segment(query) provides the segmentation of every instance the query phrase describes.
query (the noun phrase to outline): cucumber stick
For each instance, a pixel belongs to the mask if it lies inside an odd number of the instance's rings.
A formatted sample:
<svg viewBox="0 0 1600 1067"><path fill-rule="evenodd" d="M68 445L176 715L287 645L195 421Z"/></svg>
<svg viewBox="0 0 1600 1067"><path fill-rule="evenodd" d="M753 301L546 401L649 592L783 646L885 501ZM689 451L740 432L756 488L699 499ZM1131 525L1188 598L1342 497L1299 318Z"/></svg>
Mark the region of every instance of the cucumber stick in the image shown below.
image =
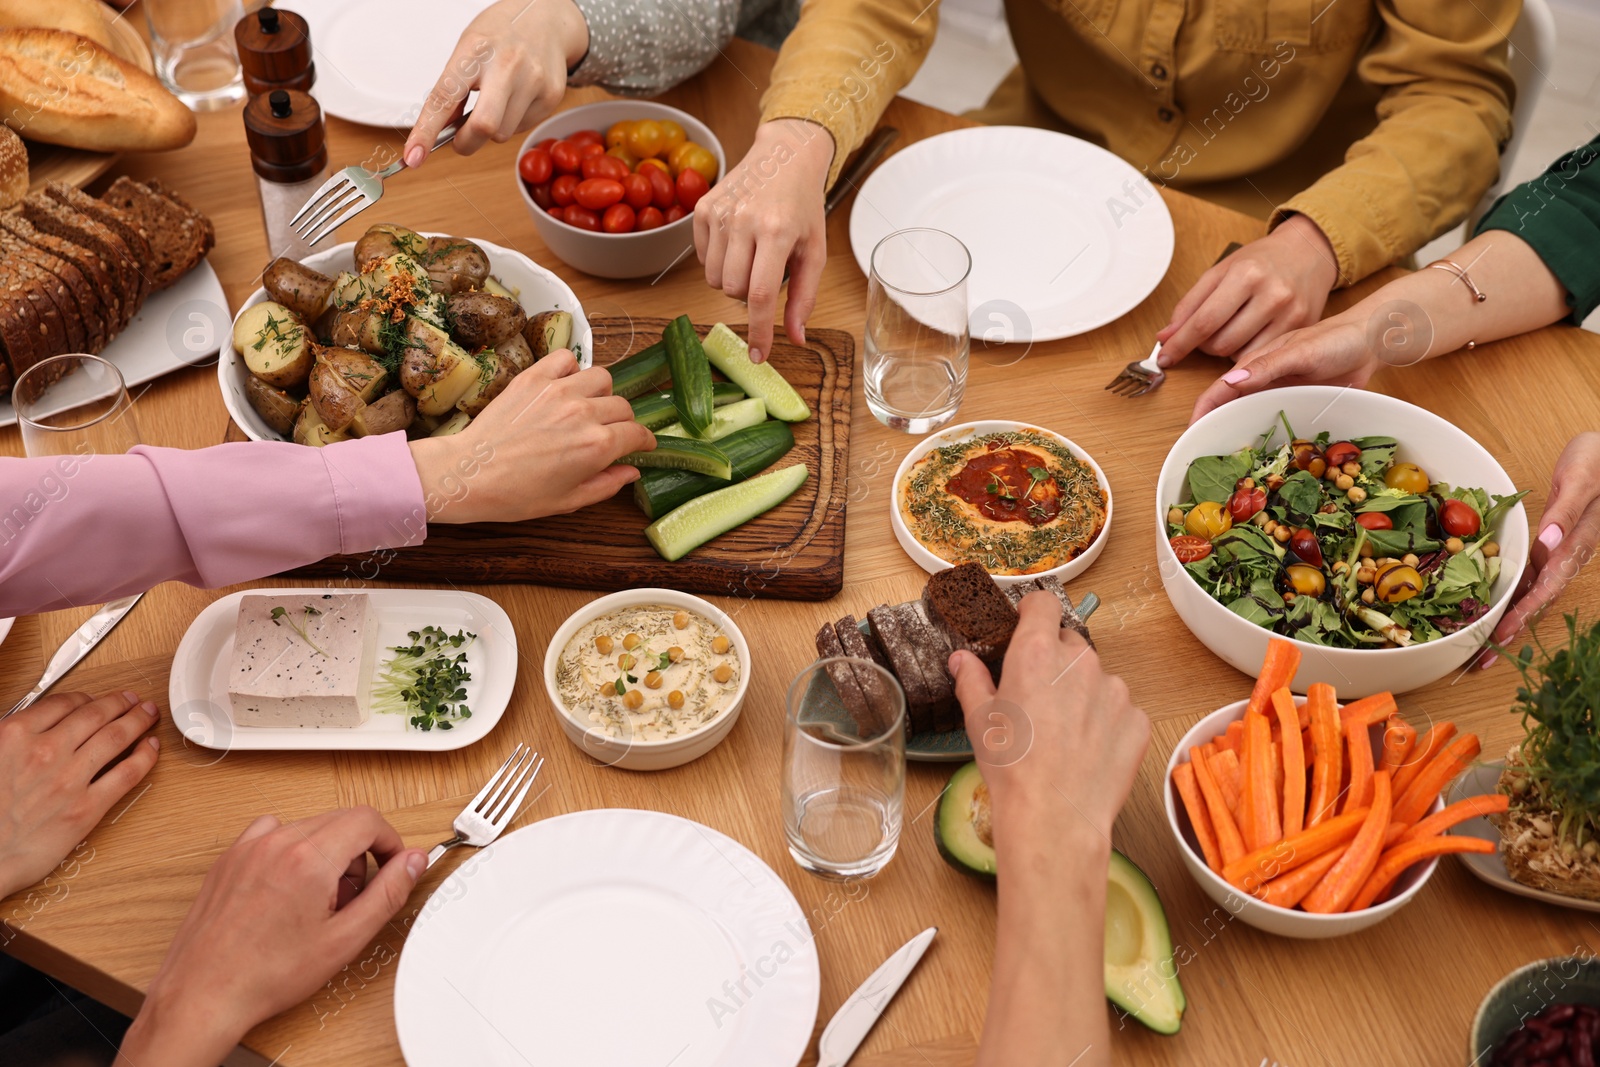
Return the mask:
<svg viewBox="0 0 1600 1067"><path fill-rule="evenodd" d="M732 469L731 481L681 470L657 469L644 470L633 488L633 500L648 519L656 519L696 497L725 487L759 473L783 457L794 445L793 433L787 423L768 420L750 428L736 432L718 442L717 446L728 456Z"/></svg>
<svg viewBox="0 0 1600 1067"><path fill-rule="evenodd" d="M804 400L770 363L754 363L750 360L746 343L724 324L718 322L703 341L703 350L710 363L729 379L744 388L749 396L763 398L771 417L789 422L805 421L811 413Z"/></svg>
<svg viewBox="0 0 1600 1067"><path fill-rule="evenodd" d="M712 424L696 439L716 442L738 431L749 428L767 420L767 414L764 401L758 397L753 397L714 410ZM657 436L676 437L687 437L691 436L682 423L674 423L655 431Z"/></svg>
<svg viewBox="0 0 1600 1067"><path fill-rule="evenodd" d="M732 479L732 465L727 455L715 445L690 438L671 437L658 439L655 450L630 453L616 462L641 468L662 468L688 471L725 479Z"/></svg>
<svg viewBox="0 0 1600 1067"><path fill-rule="evenodd" d="M707 356L688 316L682 315L668 324L663 336L673 385L672 396L680 421L689 431L688 436L703 438L712 423L714 410L712 381Z"/></svg>
<svg viewBox="0 0 1600 1067"><path fill-rule="evenodd" d="M677 560L696 547L776 507L801 487L810 475L807 464L798 463L695 498L651 523L645 532L652 545L663 558L669 561Z"/></svg>
<svg viewBox="0 0 1600 1067"><path fill-rule="evenodd" d="M635 354L608 366L613 382L612 390L614 395L630 399L637 397L665 383L671 377L665 343L658 342Z"/></svg>
<svg viewBox="0 0 1600 1067"><path fill-rule="evenodd" d="M673 404L670 391L648 393L631 401L635 420L648 429L655 430L678 421L676 409ZM715 382L713 386L713 404L718 408L747 398L744 390L735 384L728 382Z"/></svg>

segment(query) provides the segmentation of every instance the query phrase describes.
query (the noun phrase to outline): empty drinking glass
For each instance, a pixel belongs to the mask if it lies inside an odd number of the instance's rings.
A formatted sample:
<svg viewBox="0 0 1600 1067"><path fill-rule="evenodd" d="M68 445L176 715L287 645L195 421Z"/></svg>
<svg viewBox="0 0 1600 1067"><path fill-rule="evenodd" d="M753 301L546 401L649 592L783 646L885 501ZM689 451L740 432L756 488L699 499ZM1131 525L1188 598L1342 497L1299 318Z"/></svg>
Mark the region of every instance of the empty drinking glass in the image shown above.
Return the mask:
<svg viewBox="0 0 1600 1067"><path fill-rule="evenodd" d="M970 253L958 238L937 229L918 228L899 230L883 238L872 251L863 363L865 396L872 414L890 428L921 434L936 429L953 419L965 391L969 353L969 314L966 284L971 265Z"/></svg>
<svg viewBox="0 0 1600 1067"><path fill-rule="evenodd" d="M196 112L224 108L244 98L246 92L233 29L246 12L241 0L142 0L150 34L158 78L184 103Z"/></svg>
<svg viewBox="0 0 1600 1067"><path fill-rule="evenodd" d="M902 823L905 773L905 696L896 677L871 661L831 657L817 662L797 676L789 688L784 737L782 799L786 835L791 855L802 868L821 877L840 880L872 877L885 867L896 851ZM849 702L841 697L841 687L849 693Z"/></svg>
<svg viewBox="0 0 1600 1067"><path fill-rule="evenodd" d="M141 442L139 432L122 376L115 366L96 355L59 355L36 363L18 378L10 397L17 413L25 453L29 457L100 454L122 454Z"/></svg>

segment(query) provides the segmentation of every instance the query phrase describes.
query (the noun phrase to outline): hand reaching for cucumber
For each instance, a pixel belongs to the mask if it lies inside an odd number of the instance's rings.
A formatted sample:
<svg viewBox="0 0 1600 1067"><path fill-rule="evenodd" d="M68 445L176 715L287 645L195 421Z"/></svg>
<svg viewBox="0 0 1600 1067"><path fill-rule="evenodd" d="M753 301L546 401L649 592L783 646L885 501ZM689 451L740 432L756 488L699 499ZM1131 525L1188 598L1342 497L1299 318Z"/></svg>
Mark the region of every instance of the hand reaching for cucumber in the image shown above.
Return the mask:
<svg viewBox="0 0 1600 1067"><path fill-rule="evenodd" d="M458 435L412 441L410 447L423 489L429 522L517 521L573 511L608 498L640 476L636 467L615 465L627 453L654 449L654 435L636 422L629 401L612 395L610 375L602 368L581 369L571 352L562 349L549 355L521 373Z"/></svg>

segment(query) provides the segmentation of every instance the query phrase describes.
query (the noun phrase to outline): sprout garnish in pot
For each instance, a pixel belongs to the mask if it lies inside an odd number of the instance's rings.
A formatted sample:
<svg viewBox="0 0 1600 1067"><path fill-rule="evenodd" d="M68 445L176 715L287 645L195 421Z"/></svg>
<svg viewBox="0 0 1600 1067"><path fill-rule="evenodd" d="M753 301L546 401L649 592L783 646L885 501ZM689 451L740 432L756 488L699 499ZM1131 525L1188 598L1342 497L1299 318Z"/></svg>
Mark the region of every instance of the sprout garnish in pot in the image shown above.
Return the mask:
<svg viewBox="0 0 1600 1067"><path fill-rule="evenodd" d="M1278 418L1289 440L1275 444L1279 425L1272 425L1254 445L1229 455L1197 457L1187 471L1188 502L1172 504L1165 516L1170 543L1180 563L1209 594L1237 614L1276 633L1315 644L1352 648L1393 647L1425 642L1462 629L1487 613L1501 561L1493 531L1526 491L1500 497L1479 489L1433 483L1417 464L1395 460L1400 443L1385 435L1334 441L1326 431L1311 439L1298 438L1281 411Z"/></svg>

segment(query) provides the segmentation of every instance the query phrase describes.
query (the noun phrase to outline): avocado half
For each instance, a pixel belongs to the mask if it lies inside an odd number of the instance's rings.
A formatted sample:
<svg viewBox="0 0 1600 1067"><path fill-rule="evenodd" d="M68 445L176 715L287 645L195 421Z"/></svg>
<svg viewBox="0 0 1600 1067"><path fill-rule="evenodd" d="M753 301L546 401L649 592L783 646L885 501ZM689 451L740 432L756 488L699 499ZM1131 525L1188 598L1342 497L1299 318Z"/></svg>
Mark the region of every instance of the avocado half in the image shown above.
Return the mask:
<svg viewBox="0 0 1600 1067"><path fill-rule="evenodd" d="M1167 919L1156 889L1143 871L1116 849L1110 856L1105 917L1104 984L1107 999L1155 1032L1171 1035L1179 1030L1186 1002L1177 971ZM976 761L962 766L946 785L939 802L934 827L938 851L949 864L964 873L993 882L997 871L988 791Z"/></svg>

